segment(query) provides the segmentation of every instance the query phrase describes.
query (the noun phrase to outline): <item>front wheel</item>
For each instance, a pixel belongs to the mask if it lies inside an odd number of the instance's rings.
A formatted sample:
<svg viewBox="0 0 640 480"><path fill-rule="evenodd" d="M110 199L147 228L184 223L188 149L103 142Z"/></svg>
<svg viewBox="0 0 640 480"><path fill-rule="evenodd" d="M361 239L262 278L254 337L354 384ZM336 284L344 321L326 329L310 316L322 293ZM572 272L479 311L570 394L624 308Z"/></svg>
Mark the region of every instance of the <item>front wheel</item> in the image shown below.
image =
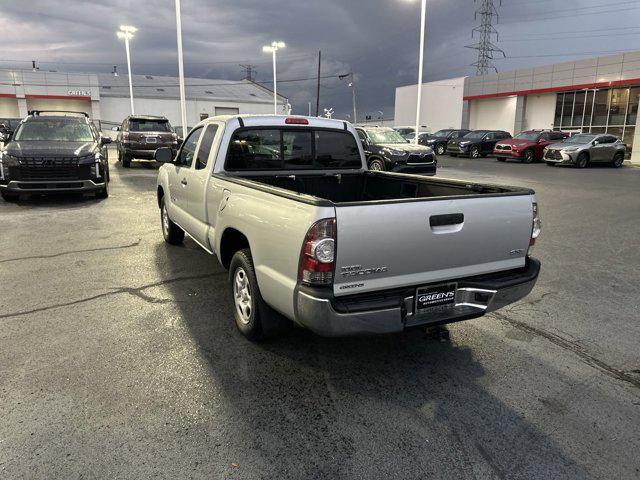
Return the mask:
<svg viewBox="0 0 640 480"><path fill-rule="evenodd" d="M611 165L613 168L620 168L622 165L624 161L624 155L622 152L618 152L614 157L612 162Z"/></svg>
<svg viewBox="0 0 640 480"><path fill-rule="evenodd" d="M470 153L470 157L474 159L476 159L480 157L480 149L477 147L475 146L471 148Z"/></svg>
<svg viewBox="0 0 640 480"><path fill-rule="evenodd" d="M130 168L131 164L131 157L125 153L123 153L122 156L122 166L125 168Z"/></svg>
<svg viewBox="0 0 640 480"><path fill-rule="evenodd" d="M104 185L103 189L99 190L96 194L96 198L101 199L105 199L109 197L108 181L105 181L105 185Z"/></svg>
<svg viewBox="0 0 640 480"><path fill-rule="evenodd" d="M589 158L587 154L585 152L581 152L578 156L575 164L576 168L585 168L587 167L589 162Z"/></svg>
<svg viewBox="0 0 640 480"><path fill-rule="evenodd" d="M9 193L2 191L0 194L4 201L9 202L14 202L18 200L19 199L19 195L17 194Z"/></svg>
<svg viewBox="0 0 640 480"><path fill-rule="evenodd" d="M534 163L535 157L533 150L527 150L524 152L523 159L523 163L528 164Z"/></svg>
<svg viewBox="0 0 640 480"><path fill-rule="evenodd" d="M437 155L444 155L446 149L445 148L444 144L440 144L436 145L435 151Z"/></svg>
<svg viewBox="0 0 640 480"><path fill-rule="evenodd" d="M169 218L169 217L165 202L165 197L162 197L161 202L161 223L163 236L165 241L170 244L175 245L181 244L184 240L185 232Z"/></svg>
<svg viewBox="0 0 640 480"><path fill-rule="evenodd" d="M378 159L372 159L369 165L369 169L375 171L384 171L385 169L384 163L382 160Z"/></svg>

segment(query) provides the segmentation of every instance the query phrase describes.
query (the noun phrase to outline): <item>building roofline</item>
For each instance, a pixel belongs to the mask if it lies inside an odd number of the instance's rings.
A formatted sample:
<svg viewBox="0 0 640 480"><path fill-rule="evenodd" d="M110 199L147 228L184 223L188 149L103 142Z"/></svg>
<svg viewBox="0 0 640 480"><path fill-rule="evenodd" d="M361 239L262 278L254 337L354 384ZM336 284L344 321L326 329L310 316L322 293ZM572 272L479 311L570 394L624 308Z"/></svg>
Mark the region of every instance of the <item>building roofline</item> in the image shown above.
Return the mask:
<svg viewBox="0 0 640 480"><path fill-rule="evenodd" d="M573 85L552 87L537 89L503 92L487 94L464 96L462 100L466 101L482 99L495 98L514 96L535 94L550 93L569 91L599 88L635 85L640 85L640 78L635 78L633 79L628 79L612 81Z"/></svg>

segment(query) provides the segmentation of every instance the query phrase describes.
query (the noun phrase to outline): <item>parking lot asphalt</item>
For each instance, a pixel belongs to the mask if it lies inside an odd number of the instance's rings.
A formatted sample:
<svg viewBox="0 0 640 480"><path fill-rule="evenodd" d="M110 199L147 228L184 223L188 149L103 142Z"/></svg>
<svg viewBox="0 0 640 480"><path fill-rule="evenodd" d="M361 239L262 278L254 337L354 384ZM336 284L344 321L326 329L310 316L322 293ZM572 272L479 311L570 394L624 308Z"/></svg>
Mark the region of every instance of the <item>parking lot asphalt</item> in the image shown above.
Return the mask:
<svg viewBox="0 0 640 480"><path fill-rule="evenodd" d="M251 344L236 332L225 270L191 240L176 248L163 243L155 197L156 170L139 165L124 170L112 160L110 198L36 197L0 206L0 478L131 478L342 479L477 479L640 478L640 470L640 250L640 168L575 169L442 157L438 176L534 187L545 227L534 253L544 264L535 292L523 301L486 317L449 326L450 340L432 338L419 331L398 335L368 338L324 339L299 329L265 344Z"/></svg>

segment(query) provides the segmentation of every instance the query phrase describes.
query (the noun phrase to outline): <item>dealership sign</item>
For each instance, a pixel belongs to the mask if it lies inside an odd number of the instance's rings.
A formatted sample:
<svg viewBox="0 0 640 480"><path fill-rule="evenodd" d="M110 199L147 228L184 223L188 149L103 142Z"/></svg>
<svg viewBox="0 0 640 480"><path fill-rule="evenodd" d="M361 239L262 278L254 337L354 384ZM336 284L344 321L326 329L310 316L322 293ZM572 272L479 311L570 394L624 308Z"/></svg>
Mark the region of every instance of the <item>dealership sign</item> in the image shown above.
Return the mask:
<svg viewBox="0 0 640 480"><path fill-rule="evenodd" d="M88 97L92 96L91 95L91 91L83 90L70 90L67 92L69 96Z"/></svg>

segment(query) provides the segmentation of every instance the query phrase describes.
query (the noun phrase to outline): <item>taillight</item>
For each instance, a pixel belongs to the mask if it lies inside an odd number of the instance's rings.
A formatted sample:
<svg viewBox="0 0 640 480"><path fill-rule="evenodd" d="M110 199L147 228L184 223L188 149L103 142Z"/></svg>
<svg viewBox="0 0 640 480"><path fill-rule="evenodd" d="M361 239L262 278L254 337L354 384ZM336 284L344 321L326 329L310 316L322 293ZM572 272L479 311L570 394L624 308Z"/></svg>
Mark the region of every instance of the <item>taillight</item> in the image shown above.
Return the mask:
<svg viewBox="0 0 640 480"><path fill-rule="evenodd" d="M290 125L307 125L309 124L308 119L304 118L294 117L290 117L285 119L285 124Z"/></svg>
<svg viewBox="0 0 640 480"><path fill-rule="evenodd" d="M330 285L333 281L335 262L336 232L336 221L334 217L320 220L312 225L307 233L302 247L299 265L299 280L303 283L309 285Z"/></svg>
<svg viewBox="0 0 640 480"><path fill-rule="evenodd" d="M535 244L537 239L541 232L542 223L539 217L538 205L535 201L532 205L533 205L533 211L532 230L529 247L530 245L529 252Z"/></svg>
<svg viewBox="0 0 640 480"><path fill-rule="evenodd" d="M129 132L124 132L123 131L122 136L123 141L129 141Z"/></svg>

